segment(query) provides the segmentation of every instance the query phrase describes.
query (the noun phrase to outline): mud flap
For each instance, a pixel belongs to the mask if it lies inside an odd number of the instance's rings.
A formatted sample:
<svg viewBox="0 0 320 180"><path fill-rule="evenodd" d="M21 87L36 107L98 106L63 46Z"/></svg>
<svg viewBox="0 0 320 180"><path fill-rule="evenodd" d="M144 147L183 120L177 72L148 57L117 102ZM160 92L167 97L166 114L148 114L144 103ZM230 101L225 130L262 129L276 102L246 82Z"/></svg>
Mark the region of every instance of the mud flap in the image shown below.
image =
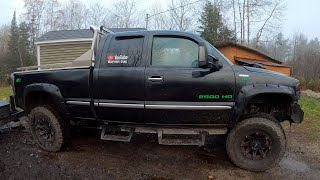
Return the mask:
<svg viewBox="0 0 320 180"><path fill-rule="evenodd" d="M292 108L291 114L291 118L292 122L297 123L301 123L303 121L304 117L304 113L299 104L295 103L294 105L293 103L291 110Z"/></svg>

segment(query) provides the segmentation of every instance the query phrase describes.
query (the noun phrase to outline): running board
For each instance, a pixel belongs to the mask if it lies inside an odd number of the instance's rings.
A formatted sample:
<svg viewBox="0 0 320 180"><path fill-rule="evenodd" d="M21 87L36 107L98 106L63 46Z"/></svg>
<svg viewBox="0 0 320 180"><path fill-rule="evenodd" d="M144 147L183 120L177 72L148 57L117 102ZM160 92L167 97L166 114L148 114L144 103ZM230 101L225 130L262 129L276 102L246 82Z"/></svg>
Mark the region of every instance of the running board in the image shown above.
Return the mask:
<svg viewBox="0 0 320 180"><path fill-rule="evenodd" d="M205 144L205 140L207 135L211 135L226 134L227 132L227 128L170 128L163 128L143 127L125 126L117 127L103 126L101 133L101 139L104 140L117 141L126 142L130 142L134 132L139 133L152 133L158 135L158 140L159 144L166 145L193 145L202 146ZM109 134L106 131L110 129L116 130L120 134L126 131L126 134L119 135Z"/></svg>
<svg viewBox="0 0 320 180"><path fill-rule="evenodd" d="M207 133L202 132L197 135L201 137L196 138L168 138L168 136L170 137L170 135L182 136L184 135L178 134L171 134L173 133L168 134L164 134L164 131L166 130L158 130L158 140L159 144L166 145L192 145L203 146L205 143L205 141ZM163 134L167 136L167 138L164 138Z"/></svg>
<svg viewBox="0 0 320 180"><path fill-rule="evenodd" d="M134 128L130 128L130 130L128 131L120 131L123 132L127 132L130 134L126 135L114 135L108 134L106 133L107 129L107 127L102 127L101 136L101 140L119 141L124 142L130 142L134 132Z"/></svg>

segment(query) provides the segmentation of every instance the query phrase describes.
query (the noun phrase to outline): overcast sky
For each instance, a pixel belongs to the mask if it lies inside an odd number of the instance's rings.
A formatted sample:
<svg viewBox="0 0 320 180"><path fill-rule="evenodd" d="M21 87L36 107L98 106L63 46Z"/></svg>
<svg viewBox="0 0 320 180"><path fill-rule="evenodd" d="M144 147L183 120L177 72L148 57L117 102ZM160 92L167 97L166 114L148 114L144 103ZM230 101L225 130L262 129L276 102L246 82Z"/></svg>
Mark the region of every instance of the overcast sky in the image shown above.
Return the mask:
<svg viewBox="0 0 320 180"><path fill-rule="evenodd" d="M290 36L296 32L300 32L305 34L310 38L316 37L320 38L320 25L319 14L320 0L286 0L288 5L287 9L283 23L283 28L282 30L288 38ZM23 0L0 0L1 4L0 9L0 25L11 22L13 11L16 10L18 15L22 13L23 9ZM161 1L159 0L136 0L139 8L145 6ZM98 1L103 3L107 6L111 4L112 0L102 0ZM84 2L88 3L92 2L96 2L98 0L81 0ZM161 0L162 4L169 0ZM65 0L59 0L62 1L67 1Z"/></svg>

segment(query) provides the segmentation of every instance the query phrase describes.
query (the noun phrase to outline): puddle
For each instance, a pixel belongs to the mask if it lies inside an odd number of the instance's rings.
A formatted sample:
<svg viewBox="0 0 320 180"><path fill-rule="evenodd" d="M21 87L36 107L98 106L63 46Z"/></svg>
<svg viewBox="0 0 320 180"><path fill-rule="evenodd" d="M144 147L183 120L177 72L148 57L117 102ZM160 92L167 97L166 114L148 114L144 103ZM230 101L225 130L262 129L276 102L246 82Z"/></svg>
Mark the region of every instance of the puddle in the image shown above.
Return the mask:
<svg viewBox="0 0 320 180"><path fill-rule="evenodd" d="M297 172L304 172L308 170L309 168L306 164L300 161L298 161L290 157L286 157L280 162L280 166L287 169Z"/></svg>

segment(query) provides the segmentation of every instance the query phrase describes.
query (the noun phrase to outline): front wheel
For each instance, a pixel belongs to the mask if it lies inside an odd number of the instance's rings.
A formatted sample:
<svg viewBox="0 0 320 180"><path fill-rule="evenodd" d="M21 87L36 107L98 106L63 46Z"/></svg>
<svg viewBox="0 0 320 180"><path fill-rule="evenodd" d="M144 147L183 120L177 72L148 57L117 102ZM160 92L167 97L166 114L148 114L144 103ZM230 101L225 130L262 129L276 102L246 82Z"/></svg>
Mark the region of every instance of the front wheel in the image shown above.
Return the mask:
<svg viewBox="0 0 320 180"><path fill-rule="evenodd" d="M38 106L34 108L33 108L30 113L29 115L30 129L33 137L35 141L40 147L42 149L46 151L52 152L56 152L60 150L65 142L66 129L61 118L54 110L54 109L49 106Z"/></svg>
<svg viewBox="0 0 320 180"><path fill-rule="evenodd" d="M266 170L270 168L279 162L283 157L285 153L286 145L286 140L284 132L280 124L272 121L265 118L259 117L254 117L242 121L235 126L228 135L227 142L227 152L232 162L241 168L248 170L255 171L262 171Z"/></svg>

